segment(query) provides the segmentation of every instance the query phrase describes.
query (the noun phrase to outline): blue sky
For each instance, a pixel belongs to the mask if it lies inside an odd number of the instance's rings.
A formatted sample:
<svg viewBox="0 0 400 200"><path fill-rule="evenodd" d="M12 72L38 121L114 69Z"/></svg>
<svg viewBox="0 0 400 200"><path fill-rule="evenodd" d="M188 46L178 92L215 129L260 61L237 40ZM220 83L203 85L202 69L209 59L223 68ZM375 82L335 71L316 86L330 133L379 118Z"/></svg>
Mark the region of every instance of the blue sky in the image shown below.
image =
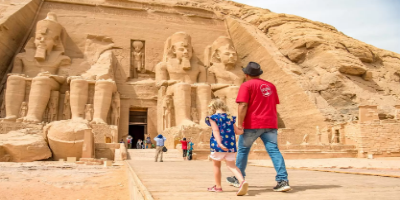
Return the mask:
<svg viewBox="0 0 400 200"><path fill-rule="evenodd" d="M345 34L349 36L377 47L395 52L400 54L400 0L234 0L234 1L257 7L266 8L276 13L282 13L293 14L316 21L324 22L333 26Z"/></svg>

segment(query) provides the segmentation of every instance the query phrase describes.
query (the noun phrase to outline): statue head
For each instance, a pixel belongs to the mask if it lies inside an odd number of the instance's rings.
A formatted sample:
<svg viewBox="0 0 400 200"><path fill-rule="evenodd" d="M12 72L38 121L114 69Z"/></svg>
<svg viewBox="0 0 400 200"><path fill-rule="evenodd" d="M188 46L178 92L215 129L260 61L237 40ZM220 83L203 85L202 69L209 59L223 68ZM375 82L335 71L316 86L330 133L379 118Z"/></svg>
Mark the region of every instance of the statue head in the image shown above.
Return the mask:
<svg viewBox="0 0 400 200"><path fill-rule="evenodd" d="M35 44L36 50L35 59L39 61L43 61L46 59L46 55L50 54L54 47L58 45L62 45L61 40L61 34L63 29L61 25L59 24L57 20L57 16L53 12L49 12L44 20L41 20L37 23L34 41L34 46Z"/></svg>
<svg viewBox="0 0 400 200"><path fill-rule="evenodd" d="M227 68L234 68L238 59L237 58L237 54L232 42L230 38L223 36L222 36L216 39L211 47L211 63L221 63Z"/></svg>
<svg viewBox="0 0 400 200"><path fill-rule="evenodd" d="M174 58L178 59L179 63L179 64L183 65L183 69L187 70L191 69L190 61L191 57L192 59L193 51L191 43L191 38L187 33L183 32L178 32L174 34L169 38L168 38L166 43L165 50L166 55L165 61L168 61L168 58Z"/></svg>
<svg viewBox="0 0 400 200"><path fill-rule="evenodd" d="M140 52L144 45L142 41L133 41L132 45L133 47L135 52Z"/></svg>

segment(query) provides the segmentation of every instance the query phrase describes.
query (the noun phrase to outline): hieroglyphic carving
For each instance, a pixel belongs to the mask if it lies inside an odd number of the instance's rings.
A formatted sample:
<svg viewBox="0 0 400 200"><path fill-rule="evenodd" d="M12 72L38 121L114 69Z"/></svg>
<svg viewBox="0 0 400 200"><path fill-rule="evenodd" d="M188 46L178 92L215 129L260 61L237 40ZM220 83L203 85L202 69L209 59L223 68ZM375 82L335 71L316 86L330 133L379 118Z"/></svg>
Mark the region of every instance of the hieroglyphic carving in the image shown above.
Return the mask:
<svg viewBox="0 0 400 200"><path fill-rule="evenodd" d="M57 91L52 91L51 94L51 96L48 104L47 121L48 122L56 121L57 120L58 108L59 96L59 92Z"/></svg>
<svg viewBox="0 0 400 200"><path fill-rule="evenodd" d="M20 113L19 117L21 118L25 117L28 109L27 104L26 102L22 102L21 106Z"/></svg>
<svg viewBox="0 0 400 200"><path fill-rule="evenodd" d="M93 117L93 112L94 112L93 108L93 104L86 104L85 109L85 119L89 121L92 121Z"/></svg>
<svg viewBox="0 0 400 200"><path fill-rule="evenodd" d="M91 124L92 130L94 134L94 142L97 143L105 143L105 141L107 137L111 138L111 139L113 143L117 143L118 141L118 126L113 125L101 124Z"/></svg>
<svg viewBox="0 0 400 200"><path fill-rule="evenodd" d="M135 70L139 73L145 73L146 69L145 68L145 43L144 41L136 40L132 40L131 51L132 58L131 59L132 63L131 64L131 78L134 73L133 70Z"/></svg>
<svg viewBox="0 0 400 200"><path fill-rule="evenodd" d="M192 121L196 123L199 123L199 121L197 109L192 107L191 111Z"/></svg>
<svg viewBox="0 0 400 200"><path fill-rule="evenodd" d="M134 12L130 9L120 9L124 7L117 8L109 7L101 7L103 8L95 7L98 3L93 4L93 7L89 6L82 6L70 4L68 5L49 2L43 5L43 9L50 10L67 10L82 11L90 13L98 13L100 8L102 13L107 14L122 16L126 16L130 18L142 19L151 20L159 22L166 21L183 22L186 24L194 24L198 25L200 24L204 26L224 26L224 21L222 20L205 17L189 17L183 15L179 15L165 12L157 12L157 14L153 14L146 12ZM148 9L143 9L144 11Z"/></svg>
<svg viewBox="0 0 400 200"><path fill-rule="evenodd" d="M70 119L71 117L70 99L70 94L68 90L67 92L66 90L64 99L63 112L63 119L66 120Z"/></svg>

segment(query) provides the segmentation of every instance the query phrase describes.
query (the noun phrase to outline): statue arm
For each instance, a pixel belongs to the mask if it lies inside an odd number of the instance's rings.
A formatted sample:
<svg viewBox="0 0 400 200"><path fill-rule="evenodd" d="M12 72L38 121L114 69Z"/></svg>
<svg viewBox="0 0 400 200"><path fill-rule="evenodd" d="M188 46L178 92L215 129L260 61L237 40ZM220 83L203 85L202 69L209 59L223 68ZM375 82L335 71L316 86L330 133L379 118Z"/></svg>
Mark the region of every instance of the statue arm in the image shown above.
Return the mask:
<svg viewBox="0 0 400 200"><path fill-rule="evenodd" d="M214 84L216 83L215 72L214 74L213 69L211 66L210 69L209 67L207 71L206 69L207 73L206 71L207 75L207 82L210 84Z"/></svg>
<svg viewBox="0 0 400 200"><path fill-rule="evenodd" d="M211 84L211 88L213 91L217 90L231 86L232 85L228 84L214 83L216 84Z"/></svg>
<svg viewBox="0 0 400 200"><path fill-rule="evenodd" d="M156 86L159 87L164 86L168 86L168 74L166 64L165 62L161 62L156 65Z"/></svg>
<svg viewBox="0 0 400 200"><path fill-rule="evenodd" d="M65 76L65 77L69 76L69 68L71 64L71 59L67 56L62 56L60 63L60 64L57 75L61 76Z"/></svg>
<svg viewBox="0 0 400 200"><path fill-rule="evenodd" d="M12 73L21 74L23 73L23 64L22 59L18 56L17 55L14 61L13 66Z"/></svg>
<svg viewBox="0 0 400 200"><path fill-rule="evenodd" d="M207 80L207 76L206 71L204 66L200 65L199 68L199 73L200 71L198 78L198 82L201 83L205 83L207 82L206 78Z"/></svg>

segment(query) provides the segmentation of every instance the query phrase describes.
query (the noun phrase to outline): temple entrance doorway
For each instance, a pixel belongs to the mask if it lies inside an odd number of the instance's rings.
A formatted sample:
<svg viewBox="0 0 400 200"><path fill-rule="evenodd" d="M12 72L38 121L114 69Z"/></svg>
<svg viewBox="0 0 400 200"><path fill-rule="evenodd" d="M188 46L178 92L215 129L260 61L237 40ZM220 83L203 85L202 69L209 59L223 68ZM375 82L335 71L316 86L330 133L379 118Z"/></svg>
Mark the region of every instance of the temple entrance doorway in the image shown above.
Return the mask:
<svg viewBox="0 0 400 200"><path fill-rule="evenodd" d="M147 109L136 109L136 108L130 110L129 123L129 134L132 138L132 149L137 149L137 143L139 139L142 140L142 146L145 139L145 135L147 132Z"/></svg>

